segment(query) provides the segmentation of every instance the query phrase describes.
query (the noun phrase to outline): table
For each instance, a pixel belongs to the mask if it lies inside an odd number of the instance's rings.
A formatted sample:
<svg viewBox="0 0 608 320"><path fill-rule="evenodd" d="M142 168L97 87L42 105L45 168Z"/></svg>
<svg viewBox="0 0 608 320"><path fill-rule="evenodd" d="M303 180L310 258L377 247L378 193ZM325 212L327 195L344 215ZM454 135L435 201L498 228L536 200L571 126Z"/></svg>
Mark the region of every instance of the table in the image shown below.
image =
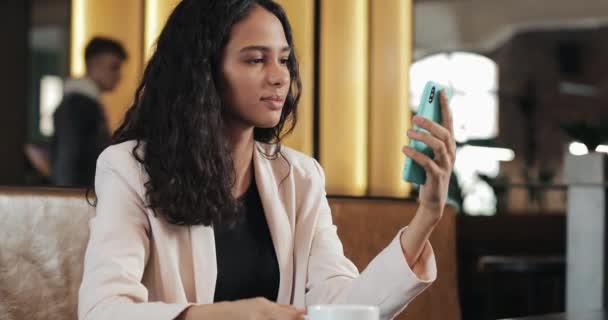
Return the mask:
<svg viewBox="0 0 608 320"><path fill-rule="evenodd" d="M501 282L504 286L503 278L508 274L516 274L523 280L527 288L522 294L525 298L525 309L513 314L539 314L564 311L564 302L565 292L564 288L565 276L565 256L481 256L478 263L478 269L486 278L487 292L485 310L485 319L494 319L501 313L495 310L499 301L499 296L494 296ZM502 312L504 317L510 314ZM545 282L545 287L541 285Z"/></svg>
<svg viewBox="0 0 608 320"><path fill-rule="evenodd" d="M569 313L549 314L547 315L535 316L519 318L503 319L504 320L608 320L608 313L605 311L599 311L595 312L591 312Z"/></svg>

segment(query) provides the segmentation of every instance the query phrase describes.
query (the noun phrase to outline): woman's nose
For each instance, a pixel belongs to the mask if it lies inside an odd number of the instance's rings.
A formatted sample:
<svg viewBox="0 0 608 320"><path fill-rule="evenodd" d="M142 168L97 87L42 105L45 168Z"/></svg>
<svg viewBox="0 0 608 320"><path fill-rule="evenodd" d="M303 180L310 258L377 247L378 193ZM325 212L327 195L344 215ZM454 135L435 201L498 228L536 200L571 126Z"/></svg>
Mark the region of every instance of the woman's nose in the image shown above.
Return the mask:
<svg viewBox="0 0 608 320"><path fill-rule="evenodd" d="M289 82L290 78L289 71L286 66L278 63L276 63L269 67L268 76L267 75L268 83L273 86L280 87L285 85Z"/></svg>

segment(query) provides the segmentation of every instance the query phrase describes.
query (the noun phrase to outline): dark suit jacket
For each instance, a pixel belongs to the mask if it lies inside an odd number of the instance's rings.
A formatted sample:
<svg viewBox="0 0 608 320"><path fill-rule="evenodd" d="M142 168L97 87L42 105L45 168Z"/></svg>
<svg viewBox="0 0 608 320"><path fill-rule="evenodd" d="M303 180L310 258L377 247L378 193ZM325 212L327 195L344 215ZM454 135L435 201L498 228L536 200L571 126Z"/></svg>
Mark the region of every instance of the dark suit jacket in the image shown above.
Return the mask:
<svg viewBox="0 0 608 320"><path fill-rule="evenodd" d="M94 99L86 95L78 93L70 93L64 97L60 105L56 110L54 116L54 122L55 134L51 146L51 179L54 184L62 186L93 186L96 160L100 153L109 145L110 135L105 115L100 103Z"/></svg>

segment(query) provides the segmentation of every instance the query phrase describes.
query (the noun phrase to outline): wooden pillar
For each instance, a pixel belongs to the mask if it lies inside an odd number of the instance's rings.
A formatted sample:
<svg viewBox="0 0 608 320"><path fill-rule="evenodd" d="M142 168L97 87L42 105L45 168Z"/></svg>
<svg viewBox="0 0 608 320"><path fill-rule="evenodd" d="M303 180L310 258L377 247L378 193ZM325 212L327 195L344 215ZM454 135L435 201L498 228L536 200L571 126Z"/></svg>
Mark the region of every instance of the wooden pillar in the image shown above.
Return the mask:
<svg viewBox="0 0 608 320"><path fill-rule="evenodd" d="M26 134L27 104L27 81L29 56L28 45L29 17L29 1L19 0L0 1L0 30L2 30L0 38L3 48L0 52L0 69L3 73L0 77L0 89L2 93L2 98L0 105L2 112L0 119L0 136L2 140L0 144L0 184L18 185L24 183L24 165L26 161L24 154L24 146Z"/></svg>

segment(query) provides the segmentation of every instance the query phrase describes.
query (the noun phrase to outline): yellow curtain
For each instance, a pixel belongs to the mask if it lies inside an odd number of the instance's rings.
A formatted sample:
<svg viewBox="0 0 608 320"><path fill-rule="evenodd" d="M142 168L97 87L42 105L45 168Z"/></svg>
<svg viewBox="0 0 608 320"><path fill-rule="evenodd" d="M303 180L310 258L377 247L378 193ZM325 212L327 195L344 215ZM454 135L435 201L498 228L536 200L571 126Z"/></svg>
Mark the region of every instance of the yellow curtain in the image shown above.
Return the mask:
<svg viewBox="0 0 608 320"><path fill-rule="evenodd" d="M121 41L129 56L122 70L122 79L116 90L103 96L102 99L107 111L107 114L111 129L116 129L123 117L124 113L132 103L134 95L141 72L142 66L142 59L143 9L143 0L106 0L100 1L72 0L71 29L71 55L70 72L72 76L77 77L83 76L85 72L84 50L89 40L95 36L105 36Z"/></svg>
<svg viewBox="0 0 608 320"><path fill-rule="evenodd" d="M412 49L412 19L411 15L412 5L411 1L395 0L371 1L370 69L369 150L369 182L368 191L370 195L381 196L402 197L408 195L411 186L400 179L404 161L404 156L401 152L401 147L407 142L406 129L410 127L409 86L408 78Z"/></svg>
<svg viewBox="0 0 608 320"><path fill-rule="evenodd" d="M145 24L144 47L145 52L144 61L147 61L153 52L156 41L170 14L180 1L181 0L145 0Z"/></svg>
<svg viewBox="0 0 608 320"><path fill-rule="evenodd" d="M321 2L320 93L320 160L325 169L327 191L333 194L366 195L368 186L368 78L368 34L369 30L368 15L368 0L326 0Z"/></svg>
<svg viewBox="0 0 608 320"><path fill-rule="evenodd" d="M289 146L306 154L313 155L313 114L314 62L314 0L278 0L278 3L282 5L288 16L293 30L295 46L300 65L300 70L303 89L298 111L298 122L294 131L284 141L285 145Z"/></svg>
<svg viewBox="0 0 608 320"><path fill-rule="evenodd" d="M408 79L408 67L411 59L412 43L411 16L412 0L322 0L321 23L320 126L320 160L326 171L328 193L333 194L387 196L407 196L409 188L400 178L404 158L400 150L406 139L406 130L409 126Z"/></svg>

